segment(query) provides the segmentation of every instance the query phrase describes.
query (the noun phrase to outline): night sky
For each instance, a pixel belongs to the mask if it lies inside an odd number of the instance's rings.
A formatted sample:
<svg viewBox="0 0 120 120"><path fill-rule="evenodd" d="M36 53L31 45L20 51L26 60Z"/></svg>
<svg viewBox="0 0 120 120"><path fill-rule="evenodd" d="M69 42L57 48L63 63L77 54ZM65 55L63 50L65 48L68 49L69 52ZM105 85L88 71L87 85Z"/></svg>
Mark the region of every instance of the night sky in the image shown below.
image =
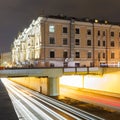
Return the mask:
<svg viewBox="0 0 120 120"><path fill-rule="evenodd" d="M29 26L29 25L32 21L34 18L36 20L39 16L43 14L46 15L56 15L63 14L67 16L71 16L79 18L89 17L90 18L96 18L102 20L107 20L113 22L120 22L120 0L0 0L0 53L2 52L6 52L10 51L10 47L15 38L17 37L18 33L18 32L23 31L24 28Z"/></svg>

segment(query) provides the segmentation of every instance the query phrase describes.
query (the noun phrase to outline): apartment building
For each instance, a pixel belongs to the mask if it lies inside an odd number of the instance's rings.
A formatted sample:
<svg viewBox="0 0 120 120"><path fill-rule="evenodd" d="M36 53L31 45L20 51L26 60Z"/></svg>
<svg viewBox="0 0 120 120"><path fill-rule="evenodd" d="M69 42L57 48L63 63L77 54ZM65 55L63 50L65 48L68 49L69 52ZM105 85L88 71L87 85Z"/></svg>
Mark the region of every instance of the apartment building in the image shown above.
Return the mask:
<svg viewBox="0 0 120 120"><path fill-rule="evenodd" d="M105 22L91 21L84 21L74 18L70 18L63 16L51 16L47 17L38 17L38 19L37 20L33 20L29 27L24 29L17 37L14 41L13 43L12 52L12 61L14 66L24 66L31 65L37 67L61 67L65 66L72 67L79 66L77 67L94 66L107 66L105 65L114 66L119 66L120 60L120 27L119 25L109 24Z"/></svg>
<svg viewBox="0 0 120 120"><path fill-rule="evenodd" d="M3 52L5 53L1 53L0 56L0 67L12 67L12 61L11 52Z"/></svg>

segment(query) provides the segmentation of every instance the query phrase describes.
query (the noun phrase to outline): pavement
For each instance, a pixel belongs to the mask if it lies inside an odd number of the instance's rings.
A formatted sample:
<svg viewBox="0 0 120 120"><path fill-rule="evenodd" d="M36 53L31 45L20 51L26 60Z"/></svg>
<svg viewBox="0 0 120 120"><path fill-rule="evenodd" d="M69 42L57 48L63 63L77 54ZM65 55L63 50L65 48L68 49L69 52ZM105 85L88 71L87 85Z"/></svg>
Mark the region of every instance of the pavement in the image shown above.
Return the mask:
<svg viewBox="0 0 120 120"><path fill-rule="evenodd" d="M0 78L0 120L19 120L15 111L11 100L5 87Z"/></svg>

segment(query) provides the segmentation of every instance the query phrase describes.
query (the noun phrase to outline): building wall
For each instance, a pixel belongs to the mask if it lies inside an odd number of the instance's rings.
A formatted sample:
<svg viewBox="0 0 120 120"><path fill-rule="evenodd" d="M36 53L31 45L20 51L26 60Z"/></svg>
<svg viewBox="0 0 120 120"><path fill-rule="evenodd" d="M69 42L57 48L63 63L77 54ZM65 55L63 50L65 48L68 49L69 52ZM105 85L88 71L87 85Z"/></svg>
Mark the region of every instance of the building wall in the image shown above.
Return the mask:
<svg viewBox="0 0 120 120"><path fill-rule="evenodd" d="M48 78L44 78L30 77L17 77L15 78L9 78L10 80L17 83L29 88L39 92L46 95L49 95L49 92L48 85L49 87L48 82Z"/></svg>
<svg viewBox="0 0 120 120"><path fill-rule="evenodd" d="M79 63L79 66L100 66L100 64L107 64L115 66L116 65L120 62L120 49L119 51L120 43L120 27L117 25L105 24L95 23L85 22L73 20L63 19L59 19L43 17L39 17L35 22L35 20L30 24L29 28L25 29L18 37L19 38L15 39L13 43L12 56L13 63L24 66L23 65L23 64L28 65L32 64L35 66L41 67L50 66L51 64L57 67L58 66L64 66L65 61L70 66L75 66L75 63ZM50 57L50 51L54 51L54 58ZM65 46L63 43L63 39L67 38L67 43ZM63 28L66 27L67 29L67 33L63 33ZM66 50L67 54L66 58L63 57L63 52L65 52ZM76 39L79 39L79 44L78 42L76 46ZM54 38L54 40L52 40L51 39L52 43L50 43L50 38ZM75 54L79 54L78 59ZM91 54L88 59L88 53ZM50 26L51 28L52 31L50 31ZM89 34L86 32L90 32ZM78 33L75 32L77 31ZM65 59L68 58L67 60Z"/></svg>
<svg viewBox="0 0 120 120"><path fill-rule="evenodd" d="M11 52L7 52L5 53L1 53L1 62L0 66L7 67L11 67L12 65L12 61Z"/></svg>

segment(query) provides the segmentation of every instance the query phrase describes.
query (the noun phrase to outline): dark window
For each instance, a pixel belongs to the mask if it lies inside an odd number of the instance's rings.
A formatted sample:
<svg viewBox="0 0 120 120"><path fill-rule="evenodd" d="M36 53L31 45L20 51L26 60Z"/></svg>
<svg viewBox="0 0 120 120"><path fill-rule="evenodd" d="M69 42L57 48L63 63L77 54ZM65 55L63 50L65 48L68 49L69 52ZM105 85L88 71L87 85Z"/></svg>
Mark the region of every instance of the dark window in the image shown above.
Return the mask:
<svg viewBox="0 0 120 120"><path fill-rule="evenodd" d="M115 58L115 54L113 53L111 53L111 59L114 59Z"/></svg>
<svg viewBox="0 0 120 120"><path fill-rule="evenodd" d="M50 44L55 44L55 38L54 37L50 37Z"/></svg>
<svg viewBox="0 0 120 120"><path fill-rule="evenodd" d="M114 37L114 32L111 32L111 36Z"/></svg>
<svg viewBox="0 0 120 120"><path fill-rule="evenodd" d="M30 46L30 43L28 43L28 46Z"/></svg>
<svg viewBox="0 0 120 120"><path fill-rule="evenodd" d="M54 67L56 66L52 63L50 63L50 67Z"/></svg>
<svg viewBox="0 0 120 120"><path fill-rule="evenodd" d="M111 47L114 47L114 41L111 41Z"/></svg>
<svg viewBox="0 0 120 120"><path fill-rule="evenodd" d="M100 53L98 53L98 59L100 62Z"/></svg>
<svg viewBox="0 0 120 120"><path fill-rule="evenodd" d="M87 57L90 58L91 58L91 52L88 52Z"/></svg>
<svg viewBox="0 0 120 120"><path fill-rule="evenodd" d="M76 34L80 34L80 32L79 28L76 28L75 31Z"/></svg>
<svg viewBox="0 0 120 120"><path fill-rule="evenodd" d="M80 67L80 63L75 63L75 67Z"/></svg>
<svg viewBox="0 0 120 120"><path fill-rule="evenodd" d="M104 59L106 54L104 53L103 53L103 57Z"/></svg>
<svg viewBox="0 0 120 120"><path fill-rule="evenodd" d="M87 31L88 36L89 35L91 35L91 30L89 28Z"/></svg>
<svg viewBox="0 0 120 120"><path fill-rule="evenodd" d="M55 56L55 52L54 51L50 51L50 58L54 58Z"/></svg>
<svg viewBox="0 0 120 120"><path fill-rule="evenodd" d="M98 36L100 36L100 31L98 31Z"/></svg>
<svg viewBox="0 0 120 120"><path fill-rule="evenodd" d="M75 53L76 58L80 58L80 53L78 52Z"/></svg>
<svg viewBox="0 0 120 120"><path fill-rule="evenodd" d="M107 35L106 34L104 30L103 32L103 36Z"/></svg>
<svg viewBox="0 0 120 120"><path fill-rule="evenodd" d="M79 39L75 39L75 45L80 45L80 40Z"/></svg>
<svg viewBox="0 0 120 120"><path fill-rule="evenodd" d="M63 27L63 33L67 33L68 31L67 32L67 27Z"/></svg>
<svg viewBox="0 0 120 120"><path fill-rule="evenodd" d="M87 40L87 46L91 46L91 40Z"/></svg>
<svg viewBox="0 0 120 120"><path fill-rule="evenodd" d="M100 46L100 40L98 40L98 46Z"/></svg>
<svg viewBox="0 0 120 120"><path fill-rule="evenodd" d="M67 45L68 43L68 42L67 38L63 38L63 45Z"/></svg>
<svg viewBox="0 0 120 120"><path fill-rule="evenodd" d="M106 42L104 40L103 42L103 46L105 47L106 46Z"/></svg>
<svg viewBox="0 0 120 120"><path fill-rule="evenodd" d="M63 53L63 58L67 58L68 57L68 53L69 52L65 51Z"/></svg>

